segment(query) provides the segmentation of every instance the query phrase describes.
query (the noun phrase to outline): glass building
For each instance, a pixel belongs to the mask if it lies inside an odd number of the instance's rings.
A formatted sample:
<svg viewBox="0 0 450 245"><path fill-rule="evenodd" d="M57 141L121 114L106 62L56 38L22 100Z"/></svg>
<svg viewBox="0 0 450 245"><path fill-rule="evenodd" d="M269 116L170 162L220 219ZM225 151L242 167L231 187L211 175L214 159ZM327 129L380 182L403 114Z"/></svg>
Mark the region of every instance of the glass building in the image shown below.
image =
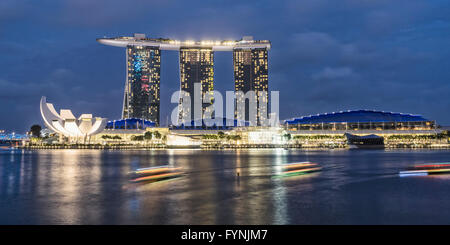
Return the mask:
<svg viewBox="0 0 450 245"><path fill-rule="evenodd" d="M203 96L207 93L212 93L214 89L213 85L214 81L214 53L211 48L181 48L180 50L180 89L190 95L191 103L190 108L184 108L181 106L183 102L183 98L180 98L179 115L179 119L183 121L187 120L188 121L199 119L194 116L194 83L200 83L201 87L201 95ZM207 108L212 105L212 101L211 103L202 103L202 115L206 112ZM190 118L187 116L190 115Z"/></svg>
<svg viewBox="0 0 450 245"><path fill-rule="evenodd" d="M139 118L127 118L129 119L124 119L118 120L108 121L105 128L107 130L111 130L120 129L127 130L134 129L144 130L148 128L156 127L156 123L152 121L146 120Z"/></svg>
<svg viewBox="0 0 450 245"><path fill-rule="evenodd" d="M106 37L96 39L99 43L110 46L127 48L127 77L122 118L142 118L153 121L159 125L159 117L160 97L159 93L160 75L160 50L175 50L180 52L180 90L188 93L191 97L191 106L187 108L179 107L179 122L199 119L194 117L194 106L193 99L195 83L200 83L202 96L213 91L214 69L214 52L218 51L225 52L233 52L234 59L235 91L241 91L245 93L252 91L256 92L255 99L259 109L262 105L267 105L268 99L267 93L259 102L257 97L261 91L268 91L268 50L272 47L269 40L255 40L250 36L245 36L240 40L207 40L199 41L187 40L183 41L164 38L151 38L136 32L134 36ZM240 121L249 121L249 102L243 97L238 97L237 102L244 101L246 105L246 115L242 117L234 116ZM211 106L212 103L202 103L202 113L212 114L207 108ZM251 122L251 125L260 124L261 112L258 108L257 115L257 122ZM183 104L182 97L179 105Z"/></svg>
<svg viewBox="0 0 450 245"><path fill-rule="evenodd" d="M249 101L251 98L245 97L244 94L250 91L254 91L254 98L257 107L256 116L256 120L253 124L261 125L260 121L261 115L261 107L264 106L267 108L268 100L268 53L267 48L235 48L233 51L234 71L235 85L235 92L241 91L244 93L236 94L236 103L245 103L245 115L239 115L236 105L235 117L238 119L242 119L246 121L252 121L249 117L250 105ZM263 91L267 92L264 96L260 93Z"/></svg>
<svg viewBox="0 0 450 245"><path fill-rule="evenodd" d="M305 130L309 131L316 130L328 130L332 131L341 130L420 130L431 130L436 129L437 126L435 121L427 119L419 115L369 110L357 110L353 111L345 111L329 113L307 116L285 120L284 123L285 128L290 131Z"/></svg>
<svg viewBox="0 0 450 245"><path fill-rule="evenodd" d="M160 105L160 49L156 47L140 46L131 46L127 46L127 77L125 87L123 110L122 118L141 118L152 121L159 125Z"/></svg>

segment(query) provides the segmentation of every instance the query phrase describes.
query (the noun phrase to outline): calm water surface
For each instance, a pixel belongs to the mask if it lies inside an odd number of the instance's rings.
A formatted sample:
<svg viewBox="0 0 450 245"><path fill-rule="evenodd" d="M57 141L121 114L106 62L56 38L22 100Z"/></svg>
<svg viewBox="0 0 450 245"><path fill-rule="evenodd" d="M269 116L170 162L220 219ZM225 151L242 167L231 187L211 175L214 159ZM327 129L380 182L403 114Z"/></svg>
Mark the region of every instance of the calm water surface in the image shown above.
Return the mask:
<svg viewBox="0 0 450 245"><path fill-rule="evenodd" d="M79 150L0 150L0 224L450 224L450 175L399 178L397 171L413 164L450 161L450 151L446 150L343 150L313 151L268 149L264 150L234 150L214 151L192 150L145 150L123 151ZM169 164L183 167L187 175L177 179L141 185L130 184L127 173L140 167L155 166ZM298 161L310 161L321 163L324 171L307 175L284 178L272 178L281 172L281 164ZM236 177L238 171L241 177Z"/></svg>

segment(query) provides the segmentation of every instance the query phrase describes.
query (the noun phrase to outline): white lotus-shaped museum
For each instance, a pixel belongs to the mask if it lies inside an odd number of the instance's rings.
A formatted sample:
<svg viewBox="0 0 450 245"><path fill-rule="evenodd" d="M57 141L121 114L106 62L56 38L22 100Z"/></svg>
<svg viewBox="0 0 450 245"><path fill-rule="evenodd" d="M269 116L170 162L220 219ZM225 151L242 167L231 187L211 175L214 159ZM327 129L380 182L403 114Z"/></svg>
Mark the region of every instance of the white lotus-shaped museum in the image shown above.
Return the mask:
<svg viewBox="0 0 450 245"><path fill-rule="evenodd" d="M106 118L97 117L93 118L92 114L83 114L77 119L70 110L66 109L61 109L59 115L56 111L52 103L47 103L45 95L40 100L40 107L41 115L45 123L48 128L55 132L63 135L67 137L84 137L91 136L97 134L101 132L105 129L106 123Z"/></svg>

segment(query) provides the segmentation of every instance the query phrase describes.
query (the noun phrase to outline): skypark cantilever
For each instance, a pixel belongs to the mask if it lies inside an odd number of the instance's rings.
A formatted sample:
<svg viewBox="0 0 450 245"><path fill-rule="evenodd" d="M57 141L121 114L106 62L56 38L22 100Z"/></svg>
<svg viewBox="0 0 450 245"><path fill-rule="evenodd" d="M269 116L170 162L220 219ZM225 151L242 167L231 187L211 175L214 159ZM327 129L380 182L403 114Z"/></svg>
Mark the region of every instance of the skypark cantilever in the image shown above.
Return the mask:
<svg viewBox="0 0 450 245"><path fill-rule="evenodd" d="M161 50L180 50L180 48L208 48L213 50L211 51L232 51L237 48L242 49L252 49L256 48L271 49L271 43L267 40L253 40L253 38L249 36L244 36L243 39L235 41L231 40L213 41L209 40L201 41L194 41L190 40L182 41L163 38L148 38L141 34L136 34L132 37L99 38L96 40L101 44L118 47L139 46L157 48Z"/></svg>
<svg viewBox="0 0 450 245"><path fill-rule="evenodd" d="M245 94L250 91L254 91L257 104L267 102L269 98L262 98L261 103L259 93L268 91L268 50L272 47L269 40L255 40L250 36L244 36L241 40L203 41L181 41L163 38L149 38L142 34L135 34L131 37L100 38L96 40L100 43L106 45L126 48L127 70L122 114L122 118L140 118L152 121L159 125L160 116L160 82L161 50L172 50L179 51L180 57L180 89L189 94L192 101L195 83L201 83L202 97L214 90L214 51L233 51L235 91L241 91ZM194 104L191 100L191 108L185 108L179 107L179 119L197 120L193 108ZM245 121L249 121L249 102L242 97L236 97L236 101L246 103ZM209 113L209 103L202 103L202 113ZM257 121L258 125L260 121L258 111ZM236 119L242 116L236 113ZM180 97L180 106L183 101Z"/></svg>

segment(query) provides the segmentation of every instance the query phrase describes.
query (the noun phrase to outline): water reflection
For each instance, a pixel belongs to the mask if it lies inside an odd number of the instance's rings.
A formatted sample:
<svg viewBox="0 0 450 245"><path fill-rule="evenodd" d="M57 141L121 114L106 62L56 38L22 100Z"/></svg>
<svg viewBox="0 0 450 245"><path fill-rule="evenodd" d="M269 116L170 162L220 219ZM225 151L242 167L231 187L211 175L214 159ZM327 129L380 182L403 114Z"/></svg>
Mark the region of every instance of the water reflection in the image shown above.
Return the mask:
<svg viewBox="0 0 450 245"><path fill-rule="evenodd" d="M46 202L48 206L42 210L45 216L44 220L54 220L58 223L66 223L70 224L77 223L88 223L92 220L100 220L101 212L92 212L89 210L98 210L101 203L97 202L90 203L89 199L93 196L100 196L102 192L101 180L102 176L106 172L101 171L101 152L97 151L59 150L61 151L50 151L37 155L37 162L50 162L53 164L46 164L41 167L38 172L38 176L39 180L37 190L40 196L46 197L39 201Z"/></svg>
<svg viewBox="0 0 450 245"><path fill-rule="evenodd" d="M450 200L445 193L450 189L449 176L428 176L424 178L398 178L398 170L410 165L425 162L442 162L450 157L450 151L307 151L276 149L255 150L244 150L205 151L197 150L143 150L121 151L79 150L0 151L0 224L319 224L424 223L431 218L438 223L449 223L450 211L441 208L450 205ZM134 169L167 164L183 168L186 173L183 177L167 181L136 185L129 182L128 173ZM323 172L285 178L271 178L281 172L281 164L301 161L317 162L323 166Z"/></svg>
<svg viewBox="0 0 450 245"><path fill-rule="evenodd" d="M289 210L288 204L286 200L286 188L282 179L274 179L274 187L272 191L273 199L274 211L274 215L273 224L288 224L289 222L287 212L288 208ZM279 150L275 156L273 168L272 172L274 176L279 176L282 172L282 165L288 163L288 158L287 160L288 151Z"/></svg>

